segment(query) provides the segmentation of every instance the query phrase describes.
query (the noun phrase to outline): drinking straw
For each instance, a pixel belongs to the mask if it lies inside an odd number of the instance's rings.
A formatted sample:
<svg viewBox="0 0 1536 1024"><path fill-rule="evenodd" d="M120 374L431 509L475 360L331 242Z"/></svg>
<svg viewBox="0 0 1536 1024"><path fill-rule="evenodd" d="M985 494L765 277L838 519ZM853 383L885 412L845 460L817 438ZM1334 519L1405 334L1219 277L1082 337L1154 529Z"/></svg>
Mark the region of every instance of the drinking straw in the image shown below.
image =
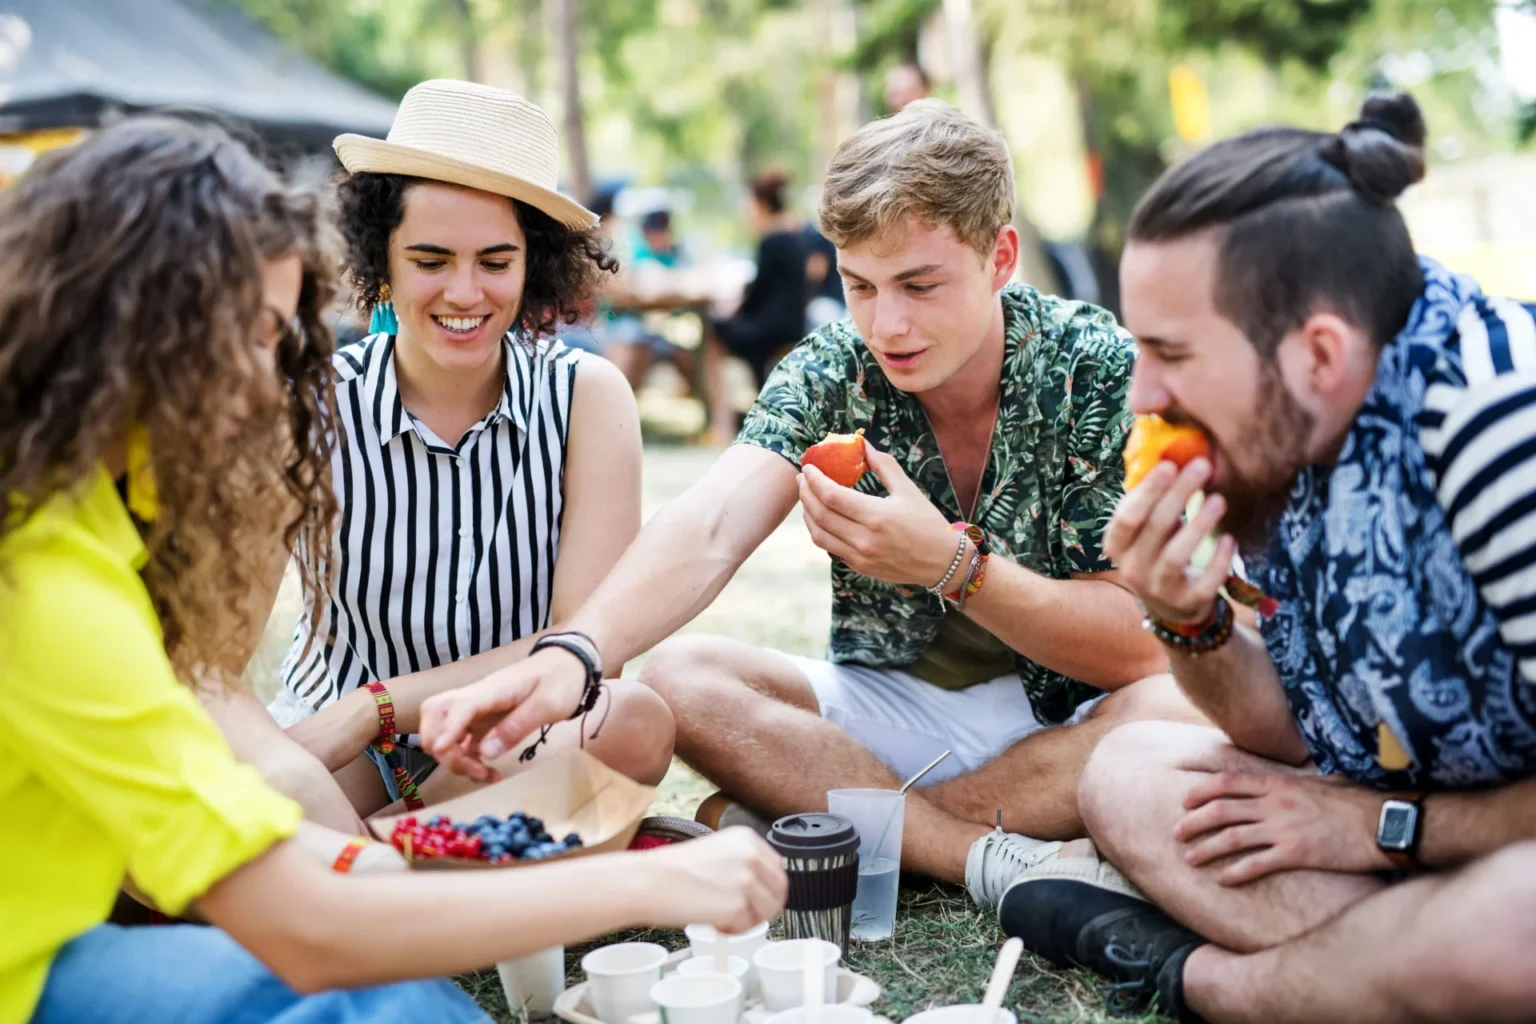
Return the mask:
<svg viewBox="0 0 1536 1024"><path fill-rule="evenodd" d="M899 789L899 793L903 795L917 782L952 754L952 750L947 749L905 782ZM871 849L871 856L875 857L883 847L885 839L894 823L895 818L902 810L902 804L898 803L894 808L877 842Z"/></svg>
<svg viewBox="0 0 1536 1024"><path fill-rule="evenodd" d="M993 1024L1011 981L1023 948L1023 943L1020 938L1015 937L1007 940L1001 948L984 997L982 1015L978 1024Z"/></svg>

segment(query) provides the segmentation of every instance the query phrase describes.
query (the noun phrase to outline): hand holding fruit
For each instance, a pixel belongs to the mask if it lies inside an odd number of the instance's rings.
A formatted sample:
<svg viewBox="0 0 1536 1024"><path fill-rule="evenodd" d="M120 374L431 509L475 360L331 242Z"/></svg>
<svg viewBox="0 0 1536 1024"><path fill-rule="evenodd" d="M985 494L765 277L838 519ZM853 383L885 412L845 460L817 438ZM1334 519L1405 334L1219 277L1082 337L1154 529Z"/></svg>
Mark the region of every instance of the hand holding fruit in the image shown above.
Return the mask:
<svg viewBox="0 0 1536 1024"><path fill-rule="evenodd" d="M1195 570L1190 563L1196 551L1218 525L1227 505L1219 494L1207 495L1196 513L1185 522L1184 513L1192 496L1208 482L1212 467L1207 459L1199 456L1181 469L1161 460L1121 500L1103 538L1103 550L1113 559L1123 581L1142 601L1149 612L1170 625L1197 625L1208 620L1231 568L1235 545L1231 535L1220 536L1214 555L1203 570Z"/></svg>
<svg viewBox="0 0 1536 1024"><path fill-rule="evenodd" d="M957 539L944 516L903 471L896 459L859 439L863 456L889 493L885 498L864 494L836 482L807 454L798 484L806 527L815 543L859 573L891 583L930 586L941 578L953 560ZM841 465L852 466L851 459Z"/></svg>

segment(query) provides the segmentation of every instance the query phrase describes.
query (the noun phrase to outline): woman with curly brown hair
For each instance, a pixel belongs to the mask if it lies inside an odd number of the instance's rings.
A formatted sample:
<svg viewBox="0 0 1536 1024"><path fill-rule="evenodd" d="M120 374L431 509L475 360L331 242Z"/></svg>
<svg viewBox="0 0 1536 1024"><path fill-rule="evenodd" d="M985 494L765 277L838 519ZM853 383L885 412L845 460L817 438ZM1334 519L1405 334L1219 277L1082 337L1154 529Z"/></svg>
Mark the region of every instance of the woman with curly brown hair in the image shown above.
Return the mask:
<svg viewBox="0 0 1536 1024"><path fill-rule="evenodd" d="M346 172L337 191L348 275L360 307L375 311L375 333L336 354L339 447L332 467L340 521L323 546L330 580L305 587L306 614L282 670L283 688L272 712L303 749L308 771L271 773L319 820L344 828L400 798L409 806L445 799L470 784L447 774L424 783L435 762L395 736L414 734L421 701L515 662L587 597L638 531L641 450L636 406L625 379L611 364L567 348L553 338L557 324L573 322L615 262L598 243L593 215L556 191L554 126L539 108L504 90L462 82L429 80L407 93L387 141L343 135L335 146ZM670 762L673 722L663 702L647 688L616 678L585 728L574 720L549 732L549 746L581 744L609 765L643 782L659 782ZM257 763L294 758L292 746L252 715L241 746L266 750ZM300 560L314 570L312 547L303 547Z"/></svg>
<svg viewBox="0 0 1536 1024"><path fill-rule="evenodd" d="M525 870L356 877L346 869L394 852L302 822L300 808L235 759L185 679L211 690L242 657L250 594L283 541L329 536L331 338L320 317L331 289L314 199L291 191L245 149L216 128L151 117L108 127L77 147L48 154L0 198L0 579L0 879L0 1023L277 1022L487 1021L485 1015L447 981L397 982L446 975L637 924L677 927L696 918L737 930L777 913L785 881L765 843L744 832L657 851L582 858ZM124 879L171 914L193 908L217 926L121 927L102 923ZM371 941L409 920L414 942Z"/></svg>

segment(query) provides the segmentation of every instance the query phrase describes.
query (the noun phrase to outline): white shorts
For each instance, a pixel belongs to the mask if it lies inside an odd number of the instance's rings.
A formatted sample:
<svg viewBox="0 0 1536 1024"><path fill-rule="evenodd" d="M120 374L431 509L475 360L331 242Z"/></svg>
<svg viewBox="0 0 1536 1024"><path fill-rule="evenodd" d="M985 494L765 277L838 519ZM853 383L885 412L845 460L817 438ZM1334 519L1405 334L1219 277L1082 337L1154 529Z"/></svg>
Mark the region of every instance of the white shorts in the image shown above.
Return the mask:
<svg viewBox="0 0 1536 1024"><path fill-rule="evenodd" d="M946 690L899 669L876 669L854 664L840 664L792 655L786 655L808 678L816 694L822 716L865 747L901 779L909 778L948 748L953 754L926 776L918 786L927 786L979 769L1015 743L1045 728L1035 717L1019 676L1012 674L960 690ZM1081 722L1103 695L1080 704L1067 724Z"/></svg>

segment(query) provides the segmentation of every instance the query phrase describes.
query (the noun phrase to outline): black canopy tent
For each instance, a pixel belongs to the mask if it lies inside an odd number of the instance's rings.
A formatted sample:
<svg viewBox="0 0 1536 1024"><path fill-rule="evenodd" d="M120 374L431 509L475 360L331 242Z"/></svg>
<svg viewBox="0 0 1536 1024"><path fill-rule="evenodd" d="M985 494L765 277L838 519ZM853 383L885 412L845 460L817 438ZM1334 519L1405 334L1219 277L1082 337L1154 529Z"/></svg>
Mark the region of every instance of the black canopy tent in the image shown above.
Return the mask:
<svg viewBox="0 0 1536 1024"><path fill-rule="evenodd" d="M314 151L327 150L334 135L350 131L382 137L388 130L396 105L333 74L283 44L236 9L231 0L0 0L0 133L16 134L49 128L94 127L117 112L167 107L208 109L249 122L274 143Z"/></svg>

